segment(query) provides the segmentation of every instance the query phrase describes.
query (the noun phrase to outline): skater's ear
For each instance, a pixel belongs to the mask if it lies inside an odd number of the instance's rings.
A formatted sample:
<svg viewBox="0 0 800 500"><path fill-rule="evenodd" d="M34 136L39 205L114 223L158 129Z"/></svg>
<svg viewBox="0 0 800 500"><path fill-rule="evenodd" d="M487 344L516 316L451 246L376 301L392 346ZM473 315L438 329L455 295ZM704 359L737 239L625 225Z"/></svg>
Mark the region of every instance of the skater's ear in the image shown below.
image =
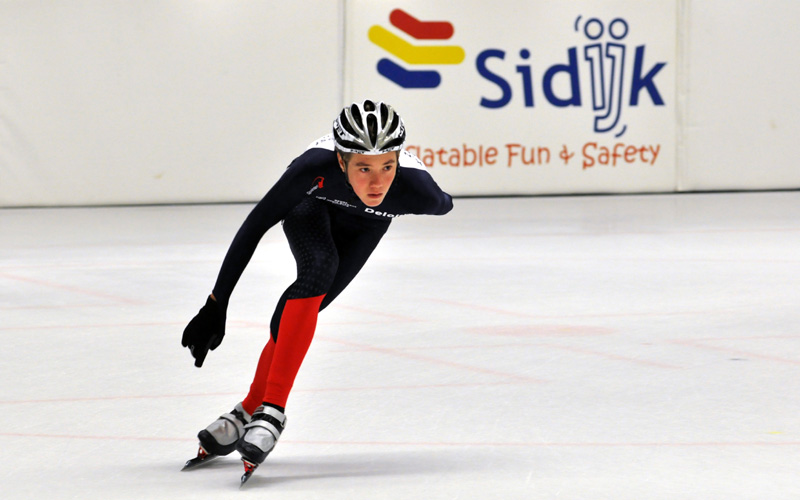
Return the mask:
<svg viewBox="0 0 800 500"><path fill-rule="evenodd" d="M343 172L346 172L346 168L349 161L351 157L351 154L347 153L342 153L338 151L337 152L337 158L340 168Z"/></svg>

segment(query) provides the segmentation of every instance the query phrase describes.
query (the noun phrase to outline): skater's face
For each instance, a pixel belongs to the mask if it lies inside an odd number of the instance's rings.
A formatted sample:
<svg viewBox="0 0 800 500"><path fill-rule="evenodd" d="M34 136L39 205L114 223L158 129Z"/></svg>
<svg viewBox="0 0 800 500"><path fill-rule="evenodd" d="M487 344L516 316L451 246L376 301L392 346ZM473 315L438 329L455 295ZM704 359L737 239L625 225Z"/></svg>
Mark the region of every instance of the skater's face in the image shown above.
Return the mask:
<svg viewBox="0 0 800 500"><path fill-rule="evenodd" d="M354 191L361 201L369 207L376 207L382 203L396 175L398 154L394 152L389 152L378 155L351 154L347 162L338 154L339 165L347 177Z"/></svg>

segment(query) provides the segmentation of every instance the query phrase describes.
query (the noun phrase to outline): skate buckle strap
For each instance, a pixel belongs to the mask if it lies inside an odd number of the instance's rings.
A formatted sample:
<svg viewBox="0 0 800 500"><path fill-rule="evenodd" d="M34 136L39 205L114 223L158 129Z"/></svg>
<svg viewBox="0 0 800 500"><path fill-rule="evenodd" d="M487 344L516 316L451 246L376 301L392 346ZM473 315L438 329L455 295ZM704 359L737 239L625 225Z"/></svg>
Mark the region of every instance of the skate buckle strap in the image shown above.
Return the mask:
<svg viewBox="0 0 800 500"><path fill-rule="evenodd" d="M251 421L245 415L238 411L235 410L230 413L224 414L219 418L224 418L230 421L237 420L242 427Z"/></svg>
<svg viewBox="0 0 800 500"><path fill-rule="evenodd" d="M240 420L244 424L249 423L252 418L250 414L245 411L240 401L231 412L231 414Z"/></svg>
<svg viewBox="0 0 800 500"><path fill-rule="evenodd" d="M258 408L254 414L253 414L251 422L245 428L261 427L270 432L277 441L285 427L286 420L286 416L281 412L278 409L266 406L263 406Z"/></svg>

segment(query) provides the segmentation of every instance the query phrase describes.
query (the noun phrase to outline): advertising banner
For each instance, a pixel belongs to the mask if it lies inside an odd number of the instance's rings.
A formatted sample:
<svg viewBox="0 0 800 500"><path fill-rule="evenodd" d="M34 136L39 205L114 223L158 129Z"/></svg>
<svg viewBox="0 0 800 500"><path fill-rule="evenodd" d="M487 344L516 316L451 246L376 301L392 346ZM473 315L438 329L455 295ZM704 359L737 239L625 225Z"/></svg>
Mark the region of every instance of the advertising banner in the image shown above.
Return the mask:
<svg viewBox="0 0 800 500"><path fill-rule="evenodd" d="M404 118L408 131L407 149L418 156L442 185L455 195L490 195L674 191L676 183L676 1L639 2L635 0L562 2L521 0L448 2L355 0L346 2L345 100L379 99L391 103Z"/></svg>

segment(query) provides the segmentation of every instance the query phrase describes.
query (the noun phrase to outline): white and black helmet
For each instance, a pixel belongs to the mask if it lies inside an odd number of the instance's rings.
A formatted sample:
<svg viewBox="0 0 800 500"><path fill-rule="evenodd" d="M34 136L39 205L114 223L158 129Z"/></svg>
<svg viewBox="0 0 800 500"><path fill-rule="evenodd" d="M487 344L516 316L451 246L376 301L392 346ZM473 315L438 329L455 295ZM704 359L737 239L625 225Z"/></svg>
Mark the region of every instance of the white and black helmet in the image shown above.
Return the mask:
<svg viewBox="0 0 800 500"><path fill-rule="evenodd" d="M333 135L337 151L342 152L375 155L402 149L406 136L405 127L401 118L390 105L380 101L365 100L361 103L355 103L344 108L340 114L333 123Z"/></svg>

